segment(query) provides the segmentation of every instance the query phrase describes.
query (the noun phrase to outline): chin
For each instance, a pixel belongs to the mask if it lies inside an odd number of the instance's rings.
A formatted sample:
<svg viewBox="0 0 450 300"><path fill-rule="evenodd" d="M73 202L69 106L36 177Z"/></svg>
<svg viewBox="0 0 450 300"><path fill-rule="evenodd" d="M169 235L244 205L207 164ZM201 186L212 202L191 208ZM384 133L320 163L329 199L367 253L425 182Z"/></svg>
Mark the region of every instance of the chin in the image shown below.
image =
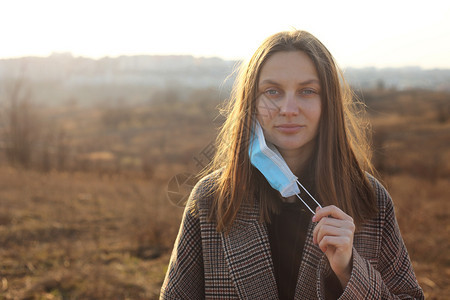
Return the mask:
<svg viewBox="0 0 450 300"><path fill-rule="evenodd" d="M301 150L306 148L310 148L314 144L313 141L315 140L305 141L299 141L298 139L294 141L279 141L279 142L275 144L277 148L282 150L289 151Z"/></svg>
<svg viewBox="0 0 450 300"><path fill-rule="evenodd" d="M293 143L279 143L275 146L277 146L277 148L285 150L298 150L302 148L305 144Z"/></svg>

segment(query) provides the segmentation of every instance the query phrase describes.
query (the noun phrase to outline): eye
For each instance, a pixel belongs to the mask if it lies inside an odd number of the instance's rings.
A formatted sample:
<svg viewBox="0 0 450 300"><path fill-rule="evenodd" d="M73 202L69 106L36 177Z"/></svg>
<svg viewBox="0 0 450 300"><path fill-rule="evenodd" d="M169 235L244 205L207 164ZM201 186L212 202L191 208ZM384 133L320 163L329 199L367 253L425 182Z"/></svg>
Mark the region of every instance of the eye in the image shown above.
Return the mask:
<svg viewBox="0 0 450 300"><path fill-rule="evenodd" d="M310 95L317 94L317 91L314 89L306 88L308 89L304 89L300 91L300 94L305 95Z"/></svg>
<svg viewBox="0 0 450 300"><path fill-rule="evenodd" d="M266 91L265 89L265 94L271 96L279 95L280 94L278 90L274 89L267 89Z"/></svg>

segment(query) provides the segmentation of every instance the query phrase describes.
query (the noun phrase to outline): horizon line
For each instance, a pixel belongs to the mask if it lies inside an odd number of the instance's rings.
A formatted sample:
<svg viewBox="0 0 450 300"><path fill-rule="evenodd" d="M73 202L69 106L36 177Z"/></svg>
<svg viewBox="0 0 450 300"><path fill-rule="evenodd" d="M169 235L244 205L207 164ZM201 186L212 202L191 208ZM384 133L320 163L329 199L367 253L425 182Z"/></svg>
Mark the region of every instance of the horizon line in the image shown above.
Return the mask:
<svg viewBox="0 0 450 300"><path fill-rule="evenodd" d="M0 56L0 61L11 60L17 60L30 58L47 59L54 57L63 56L74 58L88 59L96 61L107 59L116 59L124 57L191 57L197 59L218 59L227 62L232 62L237 63L244 60L244 58L228 58L215 55L177 54L172 53L162 54L153 53L131 54L105 55L101 56L78 55L68 51L55 51L45 55L34 54L14 56ZM394 66L384 65L380 66L372 65L357 66L348 64L347 65L337 64L342 69L352 68L355 69L410 69L433 70L450 70L450 66L445 67L413 65Z"/></svg>

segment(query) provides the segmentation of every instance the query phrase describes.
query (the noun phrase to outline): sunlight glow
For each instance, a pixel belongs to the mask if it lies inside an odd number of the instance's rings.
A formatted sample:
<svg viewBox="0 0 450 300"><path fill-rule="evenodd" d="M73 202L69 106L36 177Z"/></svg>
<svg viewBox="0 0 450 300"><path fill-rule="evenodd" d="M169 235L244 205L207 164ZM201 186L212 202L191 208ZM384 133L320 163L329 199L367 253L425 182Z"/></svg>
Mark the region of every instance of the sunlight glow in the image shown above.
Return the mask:
<svg viewBox="0 0 450 300"><path fill-rule="evenodd" d="M355 1L311 1L306 4L284 0L278 1L241 1L233 0L225 2L199 0L187 1L105 1L16 0L4 2L0 10L0 34L1 38L0 58L27 56L47 56L53 52L69 52L73 55L95 57L144 54L182 54L200 56L216 56L228 59L242 59L252 53L261 41L270 34L292 28L308 30L324 42L342 66L411 66L450 68L450 2L434 0L416 4L410 1L390 1L384 0L375 2Z"/></svg>

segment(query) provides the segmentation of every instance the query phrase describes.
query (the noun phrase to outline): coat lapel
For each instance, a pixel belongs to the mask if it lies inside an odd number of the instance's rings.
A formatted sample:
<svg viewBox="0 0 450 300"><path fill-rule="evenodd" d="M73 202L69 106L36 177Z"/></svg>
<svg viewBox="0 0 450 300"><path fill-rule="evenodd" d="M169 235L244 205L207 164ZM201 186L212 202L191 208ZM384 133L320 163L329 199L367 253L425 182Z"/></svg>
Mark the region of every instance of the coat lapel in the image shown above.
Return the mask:
<svg viewBox="0 0 450 300"><path fill-rule="evenodd" d="M299 270L296 289L295 295L295 299L311 299L317 297L317 272L319 265L320 260L324 257L324 255L318 246L313 244L313 231L315 227L315 223L310 222L309 225L304 247L303 250L303 255Z"/></svg>
<svg viewBox="0 0 450 300"><path fill-rule="evenodd" d="M230 276L235 286L240 299L278 299L278 294L277 287L273 271L273 264L271 256L270 245L268 237L267 229L264 224L259 223L256 215L257 209L245 211L239 216L238 216L228 234L222 233L222 241L224 248L225 258L229 268Z"/></svg>
<svg viewBox="0 0 450 300"><path fill-rule="evenodd" d="M224 249L225 260L228 266L231 278L235 286L240 299L278 299L278 292L273 270L273 265L267 229L265 225L258 222L257 208L246 210L238 216L228 234L221 233L221 237ZM313 244L313 232L315 224L310 222L307 235L305 242L302 261L300 265L295 295L295 299L307 299L317 297L317 271L320 261L324 256L319 247Z"/></svg>

